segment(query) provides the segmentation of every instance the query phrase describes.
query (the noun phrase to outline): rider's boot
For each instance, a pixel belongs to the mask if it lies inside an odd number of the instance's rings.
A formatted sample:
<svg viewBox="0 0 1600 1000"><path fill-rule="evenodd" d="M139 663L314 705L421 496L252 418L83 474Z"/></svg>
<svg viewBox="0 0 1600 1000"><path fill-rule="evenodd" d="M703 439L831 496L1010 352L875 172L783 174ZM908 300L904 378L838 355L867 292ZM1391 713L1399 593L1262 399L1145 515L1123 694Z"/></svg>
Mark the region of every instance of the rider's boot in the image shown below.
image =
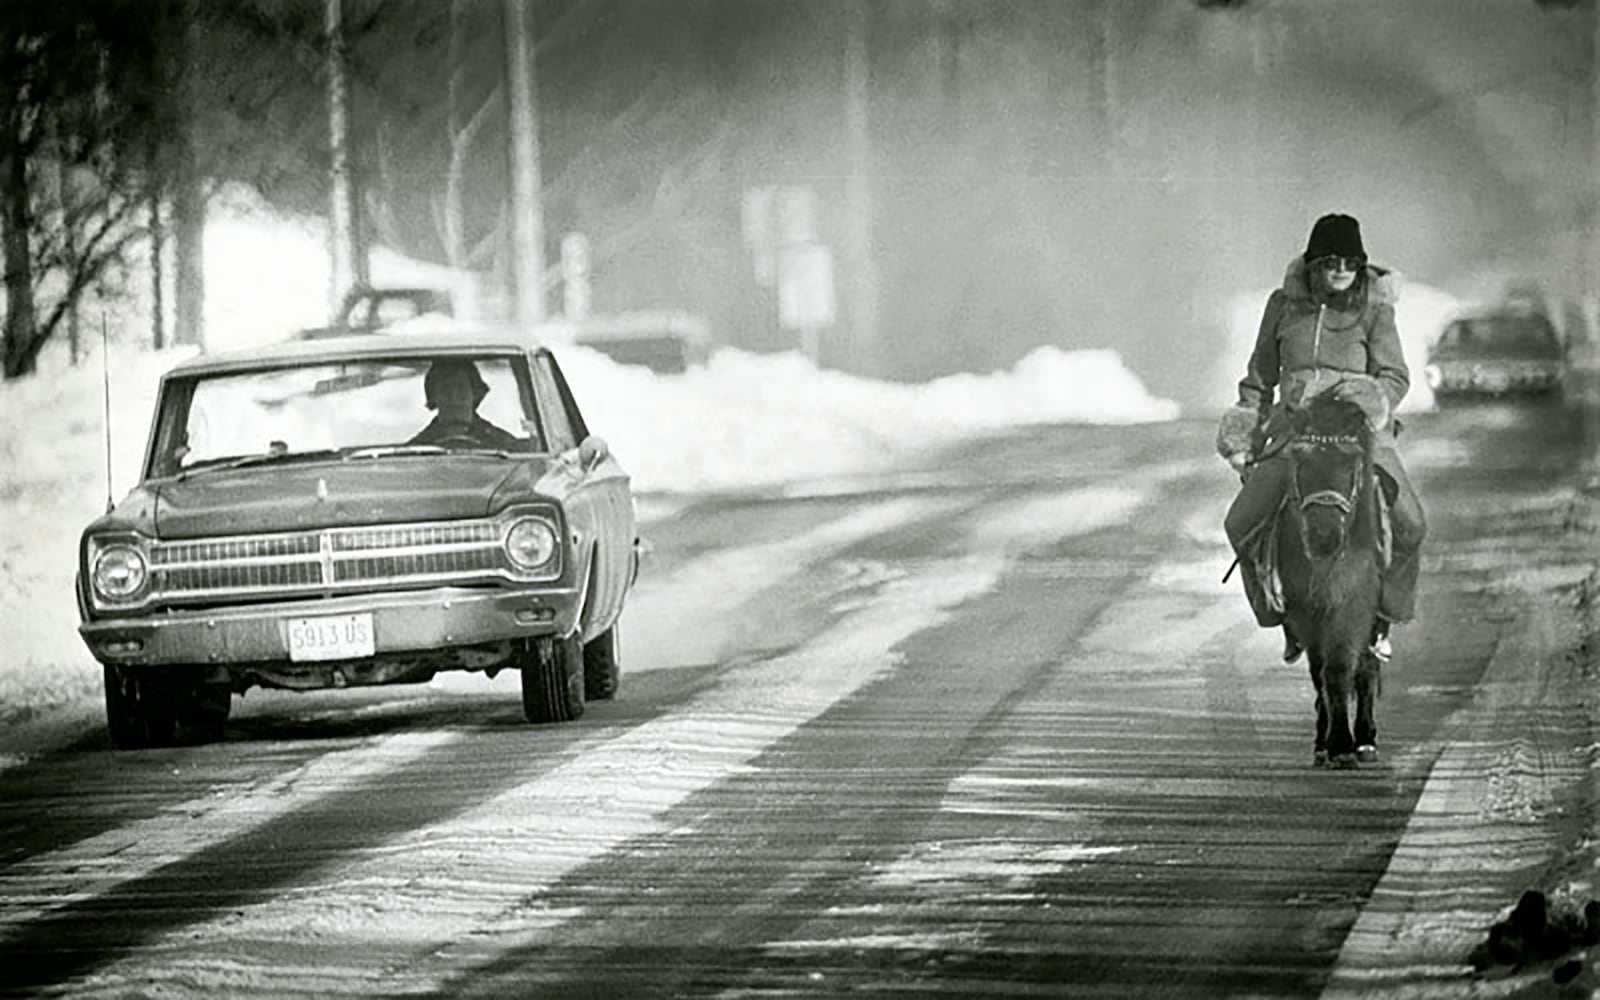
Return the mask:
<svg viewBox="0 0 1600 1000"><path fill-rule="evenodd" d="M1303 647L1294 633L1289 623L1285 621L1282 626L1284 638L1284 647L1282 657L1284 663L1292 663L1299 659L1303 652Z"/></svg>
<svg viewBox="0 0 1600 1000"><path fill-rule="evenodd" d="M1392 657L1392 645L1389 635L1391 623L1386 619L1379 617L1374 626L1371 650L1375 658L1380 662L1388 662Z"/></svg>

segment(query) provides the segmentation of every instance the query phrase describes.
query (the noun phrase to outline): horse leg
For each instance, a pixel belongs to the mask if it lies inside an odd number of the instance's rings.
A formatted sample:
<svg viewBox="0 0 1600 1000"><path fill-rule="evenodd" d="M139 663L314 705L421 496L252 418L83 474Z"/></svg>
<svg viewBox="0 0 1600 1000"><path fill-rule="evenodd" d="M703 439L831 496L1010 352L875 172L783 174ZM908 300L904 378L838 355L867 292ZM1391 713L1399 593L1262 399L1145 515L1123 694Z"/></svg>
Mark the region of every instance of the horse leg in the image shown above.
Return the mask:
<svg viewBox="0 0 1600 1000"><path fill-rule="evenodd" d="M1334 767L1346 768L1356 766L1357 761L1350 723L1350 703L1353 692L1353 668L1348 650L1334 650L1334 655L1324 663L1322 674L1322 697L1327 715L1327 731L1326 746L1330 762Z"/></svg>
<svg viewBox="0 0 1600 1000"><path fill-rule="evenodd" d="M1381 682L1381 664L1369 650L1364 650L1357 665L1355 678L1356 698L1356 713L1354 737L1357 759L1363 763L1371 763L1378 760L1375 710Z"/></svg>
<svg viewBox="0 0 1600 1000"><path fill-rule="evenodd" d="M1328 724L1328 716L1322 690L1322 673L1320 652L1308 651L1309 672L1315 696L1315 732L1313 766L1320 767L1328 764L1327 738Z"/></svg>

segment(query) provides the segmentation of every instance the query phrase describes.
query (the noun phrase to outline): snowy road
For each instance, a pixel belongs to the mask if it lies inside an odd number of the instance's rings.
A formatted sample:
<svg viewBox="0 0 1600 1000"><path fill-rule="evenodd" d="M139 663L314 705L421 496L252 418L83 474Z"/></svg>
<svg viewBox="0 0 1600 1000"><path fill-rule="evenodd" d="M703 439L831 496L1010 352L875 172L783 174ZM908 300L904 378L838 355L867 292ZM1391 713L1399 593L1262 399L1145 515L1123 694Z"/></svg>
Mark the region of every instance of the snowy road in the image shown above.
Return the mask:
<svg viewBox="0 0 1600 1000"><path fill-rule="evenodd" d="M646 503L654 552L625 617L622 693L569 726L525 726L514 677L445 679L423 687L301 695L250 693L218 745L114 755L101 735L0 774L0 992L30 995L356 996L1141 995L1309 995L1381 982L1461 987L1465 944L1528 877L1587 831L1588 812L1572 790L1589 771L1561 752L1590 743L1582 707L1518 719L1479 683L1567 661L1580 642L1577 605L1593 565L1565 530L1578 439L1555 414L1498 409L1419 415L1406 438L1434 530L1419 625L1400 633L1380 712L1382 764L1353 773L1312 770L1310 695L1303 668L1278 665L1274 637L1254 629L1235 586L1218 582L1228 562L1218 524L1231 489L1203 423L1029 431L951 455L937 468L693 504ZM1484 786L1440 783L1446 767ZM1451 844L1447 866L1427 838Z"/></svg>

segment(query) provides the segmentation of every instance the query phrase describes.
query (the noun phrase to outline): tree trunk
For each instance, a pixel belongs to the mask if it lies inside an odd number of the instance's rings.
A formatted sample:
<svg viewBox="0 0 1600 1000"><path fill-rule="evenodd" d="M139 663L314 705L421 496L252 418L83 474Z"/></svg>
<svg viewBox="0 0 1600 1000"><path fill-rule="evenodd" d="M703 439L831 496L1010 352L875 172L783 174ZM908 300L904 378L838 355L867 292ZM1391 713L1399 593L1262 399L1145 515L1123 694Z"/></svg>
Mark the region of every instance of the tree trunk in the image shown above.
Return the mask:
<svg viewBox="0 0 1600 1000"><path fill-rule="evenodd" d="M465 134L463 109L466 65L463 58L465 27L468 0L451 0L448 51L447 139L450 144L450 156L444 196L442 235L447 262L453 270L465 267L466 257L463 188L462 184L468 138Z"/></svg>
<svg viewBox="0 0 1600 1000"><path fill-rule="evenodd" d="M57 198L62 221L61 239L65 256L75 270L78 266L79 252L77 244L77 202L76 179L65 159L59 159L56 164L57 182ZM68 297L66 318L70 363L76 367L82 356L80 295L74 294Z"/></svg>
<svg viewBox="0 0 1600 1000"><path fill-rule="evenodd" d="M165 225L162 215L162 200L159 185L153 182L150 186L148 206L149 218L152 309L151 322L151 343L155 350L162 350L166 345L166 307L164 290Z"/></svg>
<svg viewBox="0 0 1600 1000"><path fill-rule="evenodd" d="M8 380L33 373L38 350L30 237L30 192L21 113L14 100L10 99L12 88L0 88L0 121L0 177L4 178L0 198L3 202L3 235L4 284L6 309L4 330L3 373Z"/></svg>

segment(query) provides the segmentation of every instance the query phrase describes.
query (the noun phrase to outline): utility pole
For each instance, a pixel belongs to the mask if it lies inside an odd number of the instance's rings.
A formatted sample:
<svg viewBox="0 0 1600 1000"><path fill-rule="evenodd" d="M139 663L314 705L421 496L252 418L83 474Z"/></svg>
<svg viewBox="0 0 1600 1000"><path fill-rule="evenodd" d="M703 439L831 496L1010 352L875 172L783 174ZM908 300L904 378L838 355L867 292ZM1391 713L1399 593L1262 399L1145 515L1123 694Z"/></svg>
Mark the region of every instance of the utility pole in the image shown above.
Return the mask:
<svg viewBox="0 0 1600 1000"><path fill-rule="evenodd" d="M540 168L537 129L537 99L531 37L533 17L529 0L503 0L508 110L508 171L510 179L510 287L512 317L520 323L537 323L545 318L543 279L545 270Z"/></svg>
<svg viewBox="0 0 1600 1000"><path fill-rule="evenodd" d="M1583 275L1580 283L1585 302L1585 314L1592 340L1600 343L1600 271L1600 1L1593 8L1591 27L1591 64L1590 71L1591 105L1588 171L1589 191L1589 210L1586 217L1586 252L1583 256Z"/></svg>
<svg viewBox="0 0 1600 1000"><path fill-rule="evenodd" d="M347 67L347 45L342 18L342 0L325 0L325 37L330 155L330 215L329 246L331 266L330 297L330 319L337 319L347 293L354 287L368 283L366 256L362 248L350 151Z"/></svg>
<svg viewBox="0 0 1600 1000"><path fill-rule="evenodd" d="M173 188L172 221L174 240L174 279L173 284L174 344L204 346L205 276L203 258L203 241L206 218L206 205L199 162L199 144L196 132L199 113L199 0L184 0L179 6L180 23L175 35L179 49L177 56L179 133L177 139L177 163Z"/></svg>
<svg viewBox="0 0 1600 1000"><path fill-rule="evenodd" d="M872 233L874 209L871 180L870 103L871 77L868 38L871 5L861 0L844 4L847 18L844 66L847 157L846 210L846 238L848 249L850 344L847 357L853 369L875 371L879 353L877 322L878 279Z"/></svg>
<svg viewBox="0 0 1600 1000"><path fill-rule="evenodd" d="M1568 359L1573 368L1569 374L1581 403L1587 457L1586 490L1591 493L1600 492L1600 275L1596 274L1600 266L1600 2L1596 2L1591 16L1590 113L1590 131L1587 154L1587 210L1584 214L1583 249L1578 256L1582 272L1577 284L1581 300L1581 323L1586 350Z"/></svg>

